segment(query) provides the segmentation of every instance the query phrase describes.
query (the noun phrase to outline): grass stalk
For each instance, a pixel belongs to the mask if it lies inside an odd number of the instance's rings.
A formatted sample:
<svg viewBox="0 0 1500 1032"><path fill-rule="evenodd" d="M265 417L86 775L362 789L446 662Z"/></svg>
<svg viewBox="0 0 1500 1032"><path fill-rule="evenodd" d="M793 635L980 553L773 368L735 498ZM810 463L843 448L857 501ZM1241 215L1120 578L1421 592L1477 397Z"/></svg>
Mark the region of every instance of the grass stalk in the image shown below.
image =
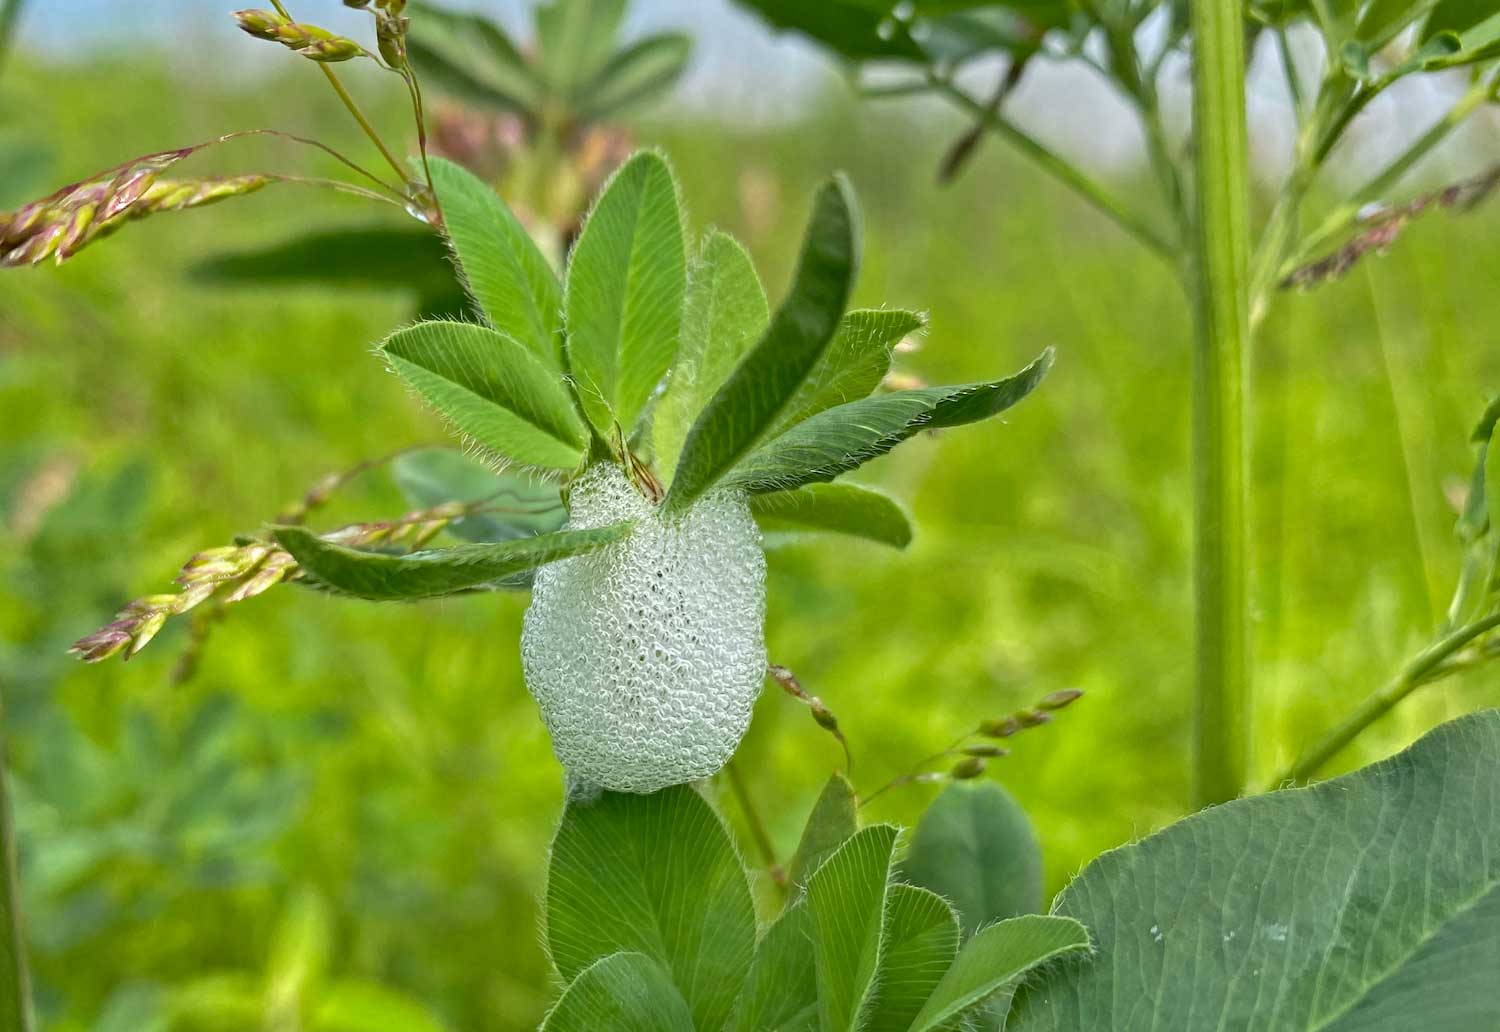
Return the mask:
<svg viewBox="0 0 1500 1032"><path fill-rule="evenodd" d="M1195 49L1193 63L1196 203L1194 285L1193 407L1195 656L1194 798L1199 807L1235 798L1245 786L1249 761L1250 677L1247 575L1247 458L1245 440L1246 366L1249 332L1250 232L1242 6L1232 0L1202 0L1191 5Z"/></svg>
<svg viewBox="0 0 1500 1032"><path fill-rule="evenodd" d="M0 68L2 68L12 45L24 0L0 0Z"/></svg>
<svg viewBox="0 0 1500 1032"><path fill-rule="evenodd" d="M30 1005L30 987L21 913L16 845L8 782L8 761L5 748L5 715L0 703L0 1027L18 1032L32 1032L34 1027Z"/></svg>

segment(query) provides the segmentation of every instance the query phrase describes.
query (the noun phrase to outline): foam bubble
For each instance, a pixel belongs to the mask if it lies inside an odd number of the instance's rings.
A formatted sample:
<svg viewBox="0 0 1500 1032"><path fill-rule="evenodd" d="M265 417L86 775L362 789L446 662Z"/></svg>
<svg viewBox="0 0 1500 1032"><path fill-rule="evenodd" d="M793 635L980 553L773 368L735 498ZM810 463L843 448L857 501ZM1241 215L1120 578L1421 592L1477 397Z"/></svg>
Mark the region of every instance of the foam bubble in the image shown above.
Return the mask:
<svg viewBox="0 0 1500 1032"><path fill-rule="evenodd" d="M601 462L573 482L569 528L592 528L628 519L637 521L629 536L599 551L550 564L538 571L522 634L522 660L526 679L570 781L643 794L712 775L727 762L745 732L764 679L765 559L758 530L743 493L718 491L706 495L680 516L666 517L634 489L617 466Z"/></svg>

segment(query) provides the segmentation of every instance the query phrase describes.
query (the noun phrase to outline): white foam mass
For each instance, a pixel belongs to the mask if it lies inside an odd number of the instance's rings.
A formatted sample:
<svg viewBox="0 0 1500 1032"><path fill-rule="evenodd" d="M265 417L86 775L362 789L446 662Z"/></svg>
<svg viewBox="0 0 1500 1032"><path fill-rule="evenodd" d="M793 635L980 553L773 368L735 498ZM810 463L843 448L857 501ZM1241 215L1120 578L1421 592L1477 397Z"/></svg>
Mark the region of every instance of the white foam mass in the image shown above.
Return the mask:
<svg viewBox="0 0 1500 1032"><path fill-rule="evenodd" d="M710 492L679 516L667 517L637 492L617 466L600 462L586 471L572 484L569 528L594 528L625 520L637 521L629 536L599 551L549 564L537 572L522 635L522 660L526 680L571 783L643 794L712 775L728 761L744 734L765 676L765 558L758 529L742 492Z"/></svg>

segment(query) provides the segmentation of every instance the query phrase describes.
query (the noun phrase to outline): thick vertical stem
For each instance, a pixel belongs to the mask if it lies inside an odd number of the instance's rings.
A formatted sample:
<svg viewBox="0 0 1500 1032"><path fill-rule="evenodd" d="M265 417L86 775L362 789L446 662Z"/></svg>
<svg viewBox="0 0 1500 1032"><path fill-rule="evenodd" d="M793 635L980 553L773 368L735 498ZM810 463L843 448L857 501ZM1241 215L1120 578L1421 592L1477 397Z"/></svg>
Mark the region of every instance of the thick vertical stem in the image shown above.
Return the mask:
<svg viewBox="0 0 1500 1032"><path fill-rule="evenodd" d="M8 772L4 733L5 725L3 706L0 706L0 1028L17 1032L30 1032L34 1028L30 1006L29 974L22 931L17 862L12 813L8 787Z"/></svg>
<svg viewBox="0 0 1500 1032"><path fill-rule="evenodd" d="M1194 579L1196 610L1194 788L1197 805L1208 805L1236 797L1245 785L1249 756L1250 676L1246 547L1247 523L1245 417L1250 245L1242 6L1237 0L1192 0L1196 208L1194 281L1193 442L1195 508Z"/></svg>

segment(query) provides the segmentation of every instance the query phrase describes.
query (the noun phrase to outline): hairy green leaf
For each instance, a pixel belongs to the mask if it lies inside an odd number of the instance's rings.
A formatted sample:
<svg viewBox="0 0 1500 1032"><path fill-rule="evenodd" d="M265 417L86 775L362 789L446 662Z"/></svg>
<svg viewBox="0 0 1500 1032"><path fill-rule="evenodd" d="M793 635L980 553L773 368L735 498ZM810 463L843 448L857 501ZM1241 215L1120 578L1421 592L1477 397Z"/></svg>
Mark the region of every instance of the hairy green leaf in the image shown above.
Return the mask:
<svg viewBox="0 0 1500 1032"><path fill-rule="evenodd" d="M724 480L725 485L756 493L789 490L811 482L826 482L885 453L922 430L960 425L995 416L1025 398L1040 382L1052 364L1052 352L1050 348L1023 370L1008 378L994 382L898 391L827 409L759 447L735 467Z"/></svg>
<svg viewBox="0 0 1500 1032"><path fill-rule="evenodd" d="M1090 939L1084 925L1069 917L1034 915L1023 915L992 924L978 931L963 947L911 1025L911 1032L933 1032L982 1003L993 994L1055 958L1089 951Z"/></svg>
<svg viewBox="0 0 1500 1032"><path fill-rule="evenodd" d="M411 506L424 509L453 501L465 503L485 502L484 511L458 519L447 528L452 535L466 541L489 542L510 540L560 530L567 518L557 485L531 476L509 472L497 473L481 461L455 448L436 446L403 453L392 462L392 478Z"/></svg>
<svg viewBox="0 0 1500 1032"><path fill-rule="evenodd" d="M791 886L800 889L823 861L858 831L857 804L853 787L842 774L835 772L829 779L814 805L790 864L788 872Z"/></svg>
<svg viewBox="0 0 1500 1032"><path fill-rule="evenodd" d="M461 13L420 0L414 0L409 7L411 22L407 37L409 57L423 78L456 97L517 112L532 112L538 108L544 86L505 31L491 21L476 14Z"/></svg>
<svg viewBox="0 0 1500 1032"><path fill-rule="evenodd" d="M748 253L732 236L714 230L705 238L701 251L689 267L678 355L665 389L654 411L652 427L657 468L668 481L673 474L688 430L765 328L770 316L766 295Z"/></svg>
<svg viewBox="0 0 1500 1032"><path fill-rule="evenodd" d="M819 1019L824 1032L852 1032L860 1027L874 984L881 947L891 860L898 829L889 825L878 825L863 829L850 838L815 871L807 885L807 902L812 920L814 964L817 979Z"/></svg>
<svg viewBox="0 0 1500 1032"><path fill-rule="evenodd" d="M557 560L595 550L623 538L630 525L623 523L597 529L561 531L499 543L469 544L402 555L357 550L330 543L303 527L276 527L274 535L316 585L341 594L377 601L393 601L433 598L479 588Z"/></svg>
<svg viewBox="0 0 1500 1032"><path fill-rule="evenodd" d="M569 365L586 415L605 440L612 440L615 423L629 436L677 352L686 276L682 216L676 182L665 160L655 152L638 152L612 176L587 219L571 257L566 282L565 313Z"/></svg>
<svg viewBox="0 0 1500 1032"><path fill-rule="evenodd" d="M588 120L616 117L633 106L664 93L674 85L685 70L691 50L691 39L680 33L664 33L643 39L614 54L579 94L580 115Z"/></svg>
<svg viewBox="0 0 1500 1032"><path fill-rule="evenodd" d="M1391 759L1309 788L1288 790L1224 803L1094 860L1059 896L1053 912L1083 920L1097 943L1099 954L1084 965L1056 965L1019 989L1007 1029L1014 1031L1138 1028L1145 1000L1155 1028L1208 1028L1335 1032L1459 1032L1500 1027L1500 995L1495 992L1495 972L1500 970L1500 711L1489 710L1446 723Z"/></svg>
<svg viewBox="0 0 1500 1032"><path fill-rule="evenodd" d="M836 175L817 192L791 289L764 334L726 380L690 429L666 501L668 507L684 508L706 491L757 445L814 368L838 326L855 279L859 261L859 229L852 191L844 177Z"/></svg>
<svg viewBox="0 0 1500 1032"><path fill-rule="evenodd" d="M768 531L817 531L838 533L861 537L902 549L911 541L912 529L906 513L896 502L877 491L849 484L809 484L794 490L752 496L751 508L762 528Z"/></svg>
<svg viewBox="0 0 1500 1032"><path fill-rule="evenodd" d="M912 885L895 884L891 886L887 908L885 941L869 1023L861 1032L905 1032L939 983L953 961L959 945L958 920L951 907L937 894Z"/></svg>
<svg viewBox="0 0 1500 1032"><path fill-rule="evenodd" d="M530 466L555 469L574 469L581 463L587 441L586 430L560 378L524 346L500 331L465 323L435 321L416 324L393 333L380 347L395 372L439 411L457 430L509 460Z"/></svg>
<svg viewBox="0 0 1500 1032"><path fill-rule="evenodd" d="M863 309L849 312L844 315L833 338L807 377L780 413L767 433L774 436L824 410L867 397L878 388L889 370L893 345L925 324L923 317L917 313L885 309Z"/></svg>
<svg viewBox="0 0 1500 1032"><path fill-rule="evenodd" d="M570 801L554 841L546 895L547 942L553 961L564 978L572 978L600 957L622 950L644 953L668 970L700 1029L719 1029L725 1024L755 950L755 919L747 878L724 826L707 802L689 786L677 786L648 796L605 792L594 798Z"/></svg>
<svg viewBox="0 0 1500 1032"><path fill-rule="evenodd" d="M575 103L582 99L581 90L596 74L613 50L626 7L626 0L554 0L536 8L534 14L541 67L552 90Z"/></svg>
<svg viewBox="0 0 1500 1032"><path fill-rule="evenodd" d="M994 921L1043 909L1043 877L1041 853L1029 820L1010 794L993 781L955 782L944 789L920 819L902 867L902 879L932 890L951 902L958 911L965 934Z"/></svg>
<svg viewBox="0 0 1500 1032"><path fill-rule="evenodd" d="M733 1032L814 1032L818 1027L818 994L812 940L812 920L806 900L797 900L783 912L764 934L756 948L753 962L729 1029Z"/></svg>
<svg viewBox="0 0 1500 1032"><path fill-rule="evenodd" d="M555 375L562 369L561 332L561 290L556 275L531 238L496 191L456 163L436 158L430 160L433 181L443 211L445 231L455 251L462 277L489 324L523 344Z"/></svg>
<svg viewBox="0 0 1500 1032"><path fill-rule="evenodd" d="M693 1015L667 973L656 960L639 952L617 952L597 960L579 972L543 1022L540 1032L695 1032Z"/></svg>

